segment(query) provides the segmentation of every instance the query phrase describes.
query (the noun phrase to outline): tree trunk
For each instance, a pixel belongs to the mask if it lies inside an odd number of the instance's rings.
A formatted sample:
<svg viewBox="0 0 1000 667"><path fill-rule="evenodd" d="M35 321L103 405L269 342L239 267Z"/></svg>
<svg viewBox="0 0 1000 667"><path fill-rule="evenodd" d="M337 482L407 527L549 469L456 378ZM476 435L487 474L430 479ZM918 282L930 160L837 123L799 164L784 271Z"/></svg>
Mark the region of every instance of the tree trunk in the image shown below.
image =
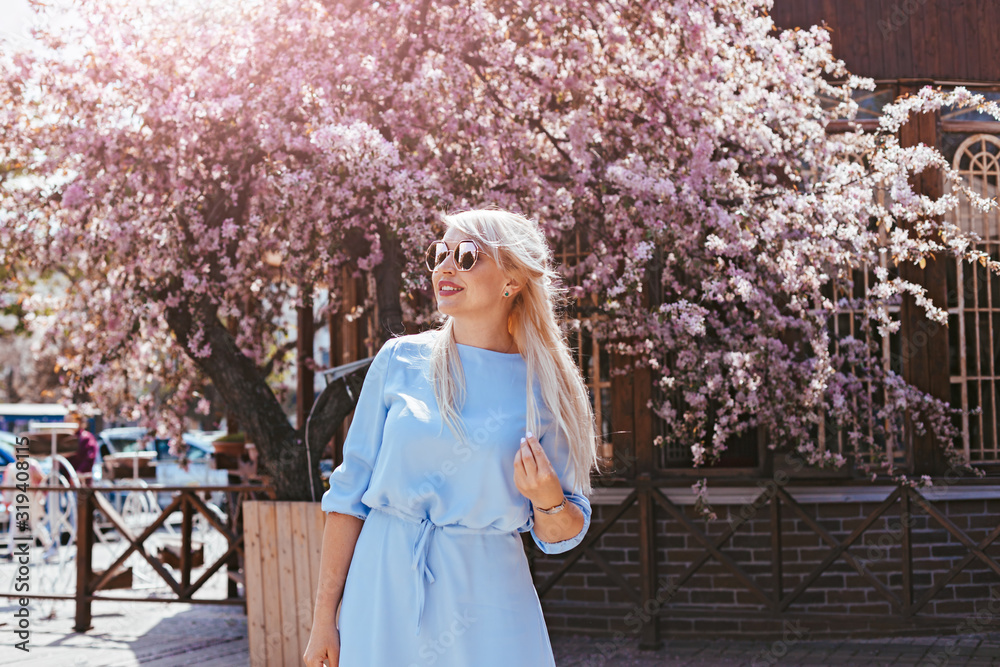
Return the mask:
<svg viewBox="0 0 1000 667"><path fill-rule="evenodd" d="M188 342L197 325L185 302L176 308L166 308L166 319L177 340L197 366L209 377L228 408L259 451L258 465L260 474L269 476L278 500L319 500L323 487L318 463L324 449L345 417L355 408L369 365L329 384L318 398L301 430L293 428L261 371L236 345L234 337L220 321L215 308L203 303L196 308L197 317L204 322L205 337L213 352L206 358L193 357L188 350ZM398 238L393 235L383 235L383 260L375 269L380 330L376 334L379 347L394 334L405 334L399 296L402 288L402 254ZM306 438L307 434L309 452L307 457Z"/></svg>
<svg viewBox="0 0 1000 667"><path fill-rule="evenodd" d="M202 304L196 310L197 316L203 323L206 340L210 343L212 352L208 357L200 358L189 355L198 367L209 377L260 453L258 464L260 474L269 476L278 500L310 500L308 479L310 475L318 479L318 463L314 461L314 470L309 470L303 438L291 425L281 406L254 363L239 350L233 337L219 320L215 308ZM178 342L187 352L189 339L198 324L184 303L177 308L167 308L166 319Z"/></svg>
<svg viewBox="0 0 1000 667"><path fill-rule="evenodd" d="M376 334L379 343L378 347L393 335L402 335L406 333L403 321L400 295L402 288L402 250L399 245L399 237L383 232L381 238L383 253L382 261L373 269L375 277L380 330Z"/></svg>

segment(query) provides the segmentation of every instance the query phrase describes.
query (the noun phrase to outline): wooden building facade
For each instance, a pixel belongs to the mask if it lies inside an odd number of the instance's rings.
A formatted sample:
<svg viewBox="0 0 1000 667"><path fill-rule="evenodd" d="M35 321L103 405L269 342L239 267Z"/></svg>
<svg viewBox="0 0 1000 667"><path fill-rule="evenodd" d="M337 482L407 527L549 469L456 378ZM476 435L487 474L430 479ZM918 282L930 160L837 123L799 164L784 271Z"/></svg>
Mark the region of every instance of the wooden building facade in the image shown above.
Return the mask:
<svg viewBox="0 0 1000 667"><path fill-rule="evenodd" d="M594 476L593 520L585 542L567 554L546 557L524 540L550 630L607 633L609 652L636 637L645 647L656 647L661 636L780 635L793 616L813 634L911 632L930 626L940 631L961 631L969 618L1000 599L1000 463L1000 277L976 267L940 260L923 268L899 267L902 276L927 286L935 302L948 305L949 327L934 325L910 299L900 303L901 332L883 342L884 362L920 388L976 414L962 420L959 449L987 475L981 478L947 467L937 444L903 426L892 444L894 460L909 473L932 476L935 486L921 492L866 480L850 470L834 474L805 470L767 448L766 434L756 432L734 439L719 467L692 470L690 453L669 443L656 446L660 420L646 407L655 387L649 369L613 376L622 362L584 331L571 341L586 376L600 427L610 445L603 452L603 474ZM875 127L881 106L926 85L966 87L1000 100L1000 3L984 0L775 0L774 21L783 28L827 23L835 51L853 73L876 78L877 90L859 97L862 126ZM995 198L1000 177L1000 122L972 111L947 111L916 117L901 130L902 143L936 145L978 192ZM345 312L330 317L332 366L373 355L384 335L373 335L378 313ZM1000 215L963 208L952 221L980 234L991 257L1000 257ZM711 478L711 500L721 519L709 523L695 517L691 484L702 476ZM343 273L340 286L349 302L361 303L371 280ZM575 232L559 247L560 262L570 265L586 252L586 241ZM841 334L856 330L860 314L845 311L830 319L830 327ZM943 193L942 178L928 172L919 178L920 191L937 197ZM822 448L842 448L838 435L819 428L815 437ZM349 419L332 445L336 466ZM846 130L846 123L833 123L829 131ZM856 286L871 278L858 271Z"/></svg>

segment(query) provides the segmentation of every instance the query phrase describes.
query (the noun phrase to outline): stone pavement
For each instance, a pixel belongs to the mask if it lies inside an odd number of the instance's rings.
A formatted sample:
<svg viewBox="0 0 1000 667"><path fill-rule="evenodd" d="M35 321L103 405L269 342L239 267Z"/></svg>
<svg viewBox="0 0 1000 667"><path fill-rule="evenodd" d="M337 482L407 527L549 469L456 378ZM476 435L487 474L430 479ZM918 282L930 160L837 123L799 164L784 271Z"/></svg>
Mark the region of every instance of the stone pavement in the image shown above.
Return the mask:
<svg viewBox="0 0 1000 667"><path fill-rule="evenodd" d="M763 667L775 665L824 667L830 665L843 665L871 667L890 665L912 665L922 667L1000 665L1000 632L976 635L900 637L868 639L758 642L727 640L664 640L663 647L656 651L639 651L634 641L618 644L609 639L583 636L553 636L552 641L558 667L658 667L662 666L721 667Z"/></svg>
<svg viewBox="0 0 1000 667"><path fill-rule="evenodd" d="M92 609L92 629L83 634L73 631L75 609L72 602L39 600L28 608L32 610L30 650L27 654L13 647L15 640L12 627L13 600L0 597L0 666L15 665L19 667L49 667L55 665L87 667L130 667L134 665L219 667L249 664L249 650L246 617L240 606L188 604L159 602L95 602Z"/></svg>
<svg viewBox="0 0 1000 667"><path fill-rule="evenodd" d="M11 599L0 599L0 665L27 667L57 665L123 667L142 664L163 667L194 665L201 667L248 665L247 620L240 607L151 602L97 602L93 609L93 629L83 635L73 631L73 606L71 602L40 602L33 608L31 650L27 656L13 647ZM573 635L554 635L552 641L558 667L644 667L677 666L708 667L790 665L848 665L855 666L914 665L922 667L1000 665L1000 632L979 635L874 639L767 642L720 640L669 640L657 652L638 651L633 640L617 644L608 638Z"/></svg>

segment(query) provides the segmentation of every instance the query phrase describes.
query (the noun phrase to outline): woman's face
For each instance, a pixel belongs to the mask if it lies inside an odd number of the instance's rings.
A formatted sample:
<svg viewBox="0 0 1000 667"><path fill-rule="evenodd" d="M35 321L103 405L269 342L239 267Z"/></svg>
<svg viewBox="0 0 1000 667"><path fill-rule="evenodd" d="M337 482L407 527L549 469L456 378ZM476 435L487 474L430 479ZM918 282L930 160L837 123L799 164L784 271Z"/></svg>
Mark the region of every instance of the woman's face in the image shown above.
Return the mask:
<svg viewBox="0 0 1000 667"><path fill-rule="evenodd" d="M506 276L485 250L481 251L474 266L469 271L460 271L457 266L453 252L459 242L469 237L456 228L448 228L442 239L452 252L432 272L432 282L439 312L454 317L475 317L479 315L492 314L509 303L516 293L515 282ZM446 286L459 287L456 291L442 290ZM504 297L505 285L510 297Z"/></svg>

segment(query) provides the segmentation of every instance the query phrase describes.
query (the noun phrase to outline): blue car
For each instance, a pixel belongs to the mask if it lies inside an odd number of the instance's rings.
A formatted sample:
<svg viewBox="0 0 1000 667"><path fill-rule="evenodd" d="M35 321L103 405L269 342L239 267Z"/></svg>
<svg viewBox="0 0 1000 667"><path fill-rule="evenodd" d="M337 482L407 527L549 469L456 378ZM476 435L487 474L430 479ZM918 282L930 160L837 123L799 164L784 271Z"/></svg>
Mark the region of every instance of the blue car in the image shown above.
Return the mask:
<svg viewBox="0 0 1000 667"><path fill-rule="evenodd" d="M15 448L17 438L14 434L4 431L0 431L0 467L4 467L10 463L16 461Z"/></svg>

